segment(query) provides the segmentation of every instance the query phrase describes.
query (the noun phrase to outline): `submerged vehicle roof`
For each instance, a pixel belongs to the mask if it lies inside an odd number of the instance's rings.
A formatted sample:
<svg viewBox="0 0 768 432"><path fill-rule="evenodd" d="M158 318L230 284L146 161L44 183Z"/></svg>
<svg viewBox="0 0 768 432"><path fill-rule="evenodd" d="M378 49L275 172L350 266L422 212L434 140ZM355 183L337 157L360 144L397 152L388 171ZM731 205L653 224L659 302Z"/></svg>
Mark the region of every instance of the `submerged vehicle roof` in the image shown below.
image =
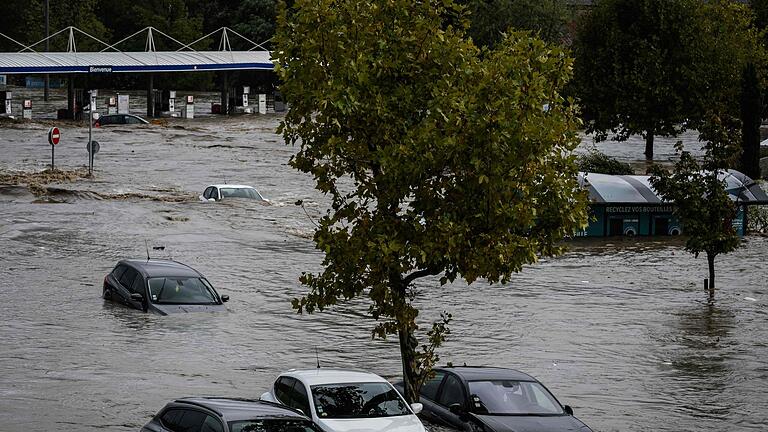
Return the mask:
<svg viewBox="0 0 768 432"><path fill-rule="evenodd" d="M146 277L161 277L166 276L189 277L203 277L202 274L186 264L171 260L155 259L143 260L131 259L121 260L120 263L126 263L136 268Z"/></svg>
<svg viewBox="0 0 768 432"><path fill-rule="evenodd" d="M458 375L467 381L486 380L491 380L495 379L502 380L529 381L538 381L530 375L513 369L498 367L476 366L451 366L449 367L440 367L434 369L440 369L450 371Z"/></svg>
<svg viewBox="0 0 768 432"><path fill-rule="evenodd" d="M342 369L319 368L313 369L291 370L281 375L298 378L310 385L333 384L352 383L375 382L388 382L378 375L366 371Z"/></svg>
<svg viewBox="0 0 768 432"><path fill-rule="evenodd" d="M253 187L248 185L230 184L213 184L206 187L228 188L241 189L256 189Z"/></svg>
<svg viewBox="0 0 768 432"><path fill-rule="evenodd" d="M187 398L176 399L175 403L184 403L206 407L222 415L225 421L236 421L262 419L288 419L305 420L306 416L289 407L283 405L265 401L233 398L209 397L185 397Z"/></svg>

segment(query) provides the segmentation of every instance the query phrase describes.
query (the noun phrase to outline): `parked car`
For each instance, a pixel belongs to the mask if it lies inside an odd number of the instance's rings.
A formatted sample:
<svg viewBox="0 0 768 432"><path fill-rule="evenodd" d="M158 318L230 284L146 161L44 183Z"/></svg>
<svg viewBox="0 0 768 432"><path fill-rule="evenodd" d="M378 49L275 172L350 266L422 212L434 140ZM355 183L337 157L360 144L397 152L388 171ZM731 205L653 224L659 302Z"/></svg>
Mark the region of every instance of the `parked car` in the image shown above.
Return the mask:
<svg viewBox="0 0 768 432"><path fill-rule="evenodd" d="M242 399L197 397L179 399L169 403L161 410L142 428L140 432L321 432L308 418L295 410L273 403Z"/></svg>
<svg viewBox="0 0 768 432"><path fill-rule="evenodd" d="M221 184L217 185L209 185L199 197L203 201L221 201L222 199L241 198L257 200L267 204L270 201L265 198L253 187L245 185L240 185Z"/></svg>
<svg viewBox="0 0 768 432"><path fill-rule="evenodd" d="M368 432L379 431L402 432L425 432L424 427L416 415L421 411L422 406L419 402L409 406L393 386L383 378L373 373L357 371L319 368L308 370L292 370L282 374L278 377L272 389L261 396L262 400L280 403L299 410L308 416L325 432Z"/></svg>
<svg viewBox="0 0 768 432"><path fill-rule="evenodd" d="M103 287L103 297L147 312L151 311L163 315L179 312L214 312L227 310L223 304L229 300L228 295L220 295L202 274L191 267L175 261L150 259L152 260L121 260L111 272L105 276Z"/></svg>
<svg viewBox="0 0 768 432"><path fill-rule="evenodd" d="M546 387L530 375L511 369L492 367L466 367L435 368L435 375L422 386L420 393L420 400L423 404L422 416L430 421L465 431L510 432L514 431L539 432L555 432L568 431L591 432L590 428L573 416L573 411L568 405L562 405ZM402 382L395 386L402 389Z"/></svg>
<svg viewBox="0 0 768 432"><path fill-rule="evenodd" d="M140 124L149 124L148 121L138 116L130 114L109 114L107 115L101 115L98 119L94 121L94 126L98 127L102 126L111 125Z"/></svg>

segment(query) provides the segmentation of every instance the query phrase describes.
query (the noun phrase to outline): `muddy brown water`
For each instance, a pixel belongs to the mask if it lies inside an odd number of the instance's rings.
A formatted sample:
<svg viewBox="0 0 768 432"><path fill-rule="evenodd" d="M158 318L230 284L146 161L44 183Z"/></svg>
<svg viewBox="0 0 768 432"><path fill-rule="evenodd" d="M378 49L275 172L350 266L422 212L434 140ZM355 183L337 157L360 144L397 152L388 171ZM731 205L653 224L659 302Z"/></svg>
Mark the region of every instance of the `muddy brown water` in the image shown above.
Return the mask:
<svg viewBox="0 0 768 432"><path fill-rule="evenodd" d="M96 178L51 185L48 197L40 199L21 186L0 186L0 431L138 430L169 399L190 395L260 396L282 370L314 366L317 347L323 366L367 369L394 379L400 374L396 341L372 341L364 303L355 302L309 316L295 315L288 302L305 291L296 280L301 272L318 270L322 257L311 243L312 221L294 202L303 199L310 217L318 217L328 202L314 190L312 180L285 165L293 151L273 132L281 117L262 116L171 121L170 126L106 127L94 131L102 150L96 157ZM610 240L576 244L571 253L527 267L506 286L450 284L441 288L435 279L418 283L422 324L446 310L455 316L450 337L440 352L444 362L509 366L534 374L596 431L763 431L768 427L768 337L765 257L768 239L748 236L741 250L718 259L719 289L715 305L707 304L701 287L707 264L683 251L680 242ZM165 254L201 270L221 293L231 296L227 314L153 316L101 300L102 280L119 258L145 256L145 242L166 246ZM0 129L0 169L43 170L51 154L45 140L48 125L31 123ZM196 200L206 185L225 181L252 184L274 203L270 207L244 202L201 203ZM87 128L62 125L62 142L56 150L57 167L72 169L87 164ZM617 154L642 154L642 142L631 147L603 147ZM672 155L657 145L661 157Z"/></svg>

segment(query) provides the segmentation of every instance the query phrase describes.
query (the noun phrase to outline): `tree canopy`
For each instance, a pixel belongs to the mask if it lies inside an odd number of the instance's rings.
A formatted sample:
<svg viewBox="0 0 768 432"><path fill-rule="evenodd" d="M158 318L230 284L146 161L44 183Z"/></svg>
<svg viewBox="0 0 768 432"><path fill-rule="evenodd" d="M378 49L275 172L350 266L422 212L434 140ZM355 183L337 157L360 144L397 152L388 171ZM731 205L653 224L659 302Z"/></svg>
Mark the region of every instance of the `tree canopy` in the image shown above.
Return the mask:
<svg viewBox="0 0 768 432"><path fill-rule="evenodd" d="M565 0L473 0L467 2L470 13L470 29L469 33L476 45L493 47L502 37L503 33L512 30L530 30L545 41L557 44L563 42L567 37L567 25L571 14Z"/></svg>
<svg viewBox="0 0 768 432"><path fill-rule="evenodd" d="M758 49L758 33L753 26L751 10L745 5L725 0L603 0L579 22L575 46L576 66L575 90L583 106L587 131L596 133L597 139L605 139L610 133L618 140L626 140L630 135L641 134L646 138L646 157L653 159L653 136L675 136L687 128L696 128L712 113L738 117L741 73L747 62L764 56Z"/></svg>
<svg viewBox="0 0 768 432"><path fill-rule="evenodd" d="M310 290L293 304L299 312L314 312L357 297L367 298L369 315L378 321L372 333L380 337L399 335L407 399L417 400L419 383L425 378L434 357L416 355L417 310L413 305L415 280L435 274L443 284L461 277L469 284L481 278L491 283L505 283L524 265L563 251L561 240L586 224L586 197L577 184L573 150L578 144L580 123L573 104L560 93L571 75L572 60L560 49L524 33L512 33L490 50L477 48L468 37L464 9L450 0L433 2L336 0L332 1L300 0L281 10L276 38L277 71L284 84L279 87L290 107L280 130L287 144L299 147L289 164L314 177L317 189L330 197L332 206L320 220L314 238L317 248L325 253L322 272L302 274L301 280ZM439 334L442 320L432 327Z"/></svg>

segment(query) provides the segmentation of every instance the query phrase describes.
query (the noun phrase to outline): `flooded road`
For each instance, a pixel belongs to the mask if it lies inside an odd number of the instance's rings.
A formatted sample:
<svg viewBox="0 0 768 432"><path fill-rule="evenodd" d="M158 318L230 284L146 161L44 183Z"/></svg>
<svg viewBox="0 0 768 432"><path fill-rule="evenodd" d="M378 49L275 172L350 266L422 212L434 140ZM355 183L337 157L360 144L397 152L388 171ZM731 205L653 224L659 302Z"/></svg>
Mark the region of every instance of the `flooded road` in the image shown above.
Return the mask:
<svg viewBox="0 0 768 432"><path fill-rule="evenodd" d="M169 399L190 395L219 395L258 398L282 371L296 367L314 367L316 347L324 366L363 368L393 378L400 372L396 341L370 341L371 320L364 318L365 305L358 302L306 317L294 314L289 300L305 292L296 280L302 271L317 271L322 257L310 242L314 222L328 202L313 189L312 179L285 165L292 152L273 132L281 117L271 115L259 117L212 118L172 122L167 126L112 127L94 130L102 150L95 158L96 178L49 186L46 199L33 195L24 187L0 185L0 431L136 431ZM765 259L768 239L750 236L738 252L718 258L718 300L709 306L701 286L707 263L684 252L680 243L626 241L577 243L571 253L528 267L505 286L451 284L441 288L435 279L419 281L423 325L446 310L454 314L451 336L441 352L443 362L510 366L534 374L596 431L763 431L768 423L768 319ZM204 273L221 293L231 296L228 314L153 316L102 301L102 280L120 258L145 256L145 242L166 247L164 255L189 264ZM0 168L40 171L49 163L50 149L46 142L47 124L26 124L0 129ZM201 203L197 199L207 184L224 182L252 184L274 203L269 207L245 202ZM64 124L56 154L57 168L72 169L87 165L87 128ZM310 217L292 203L302 199Z"/></svg>

